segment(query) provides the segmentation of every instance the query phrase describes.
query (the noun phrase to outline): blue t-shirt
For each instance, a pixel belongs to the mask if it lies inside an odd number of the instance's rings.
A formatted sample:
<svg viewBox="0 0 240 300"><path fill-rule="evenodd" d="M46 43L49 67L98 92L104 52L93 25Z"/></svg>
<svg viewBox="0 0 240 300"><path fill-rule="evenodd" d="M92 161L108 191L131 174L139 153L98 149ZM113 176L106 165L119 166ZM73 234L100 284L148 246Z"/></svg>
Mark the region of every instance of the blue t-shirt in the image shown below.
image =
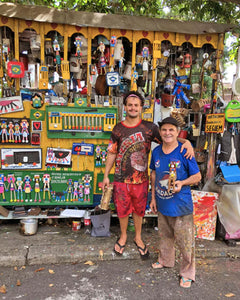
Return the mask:
<svg viewBox="0 0 240 300"><path fill-rule="evenodd" d="M178 141L178 147L169 154L165 154L162 150L162 145L157 146L153 151L152 154L150 166L151 169L156 171L155 192L157 208L163 215L168 216L174 217L186 215L193 213L193 205L190 186L182 186L181 191L177 193L173 193L172 190L168 191L168 185L170 170L170 166L176 173L176 180L182 180L186 179L191 176L197 174L199 170L196 160L193 157L191 160L184 157L186 150L184 150L181 154L180 151L182 144Z"/></svg>

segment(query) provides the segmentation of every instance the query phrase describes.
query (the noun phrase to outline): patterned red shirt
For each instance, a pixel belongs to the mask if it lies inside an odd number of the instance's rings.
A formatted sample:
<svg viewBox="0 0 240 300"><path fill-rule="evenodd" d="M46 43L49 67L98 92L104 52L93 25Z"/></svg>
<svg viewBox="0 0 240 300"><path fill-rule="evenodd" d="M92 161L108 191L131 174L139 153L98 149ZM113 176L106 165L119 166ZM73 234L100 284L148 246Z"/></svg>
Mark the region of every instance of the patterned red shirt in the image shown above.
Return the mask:
<svg viewBox="0 0 240 300"><path fill-rule="evenodd" d="M132 127L128 127L121 122L116 125L113 129L108 147L108 151L112 153L117 154L115 164L115 170L114 181L135 184L139 184L148 180L148 156L151 149L151 142L153 141L160 144L161 137L160 139L159 129L157 125L149 121L141 120L136 126Z"/></svg>

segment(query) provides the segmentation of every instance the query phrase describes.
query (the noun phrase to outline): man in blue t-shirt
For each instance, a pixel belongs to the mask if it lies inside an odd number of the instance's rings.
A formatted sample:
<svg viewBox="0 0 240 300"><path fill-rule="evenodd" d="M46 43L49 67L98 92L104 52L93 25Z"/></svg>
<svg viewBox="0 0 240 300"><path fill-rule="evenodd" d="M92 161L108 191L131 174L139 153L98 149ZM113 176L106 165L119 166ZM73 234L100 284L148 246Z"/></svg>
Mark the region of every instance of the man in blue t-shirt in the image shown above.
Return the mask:
<svg viewBox="0 0 240 300"><path fill-rule="evenodd" d="M163 143L153 150L150 166L151 171L152 199L150 205L151 210L155 213L158 213L158 223L160 239L159 247L160 251L158 261L151 266L154 268L173 267L175 260L175 252L174 243L176 242L180 250L182 257L180 268L180 286L187 288L191 287L191 282L195 280L194 228L193 223L193 206L190 185L197 183L201 180L201 175L196 161L193 157L191 160L184 158L185 150L181 154L180 150L182 145L177 139L179 132L177 120L171 117L167 117L161 122L159 122L160 134Z"/></svg>

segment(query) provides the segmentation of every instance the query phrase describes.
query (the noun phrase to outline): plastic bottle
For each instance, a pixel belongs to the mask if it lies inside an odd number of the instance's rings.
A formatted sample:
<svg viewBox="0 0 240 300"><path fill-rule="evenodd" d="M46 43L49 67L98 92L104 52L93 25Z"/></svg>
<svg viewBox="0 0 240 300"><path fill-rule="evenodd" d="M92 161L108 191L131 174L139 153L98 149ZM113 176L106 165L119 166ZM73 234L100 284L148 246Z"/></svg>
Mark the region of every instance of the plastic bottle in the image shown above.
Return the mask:
<svg viewBox="0 0 240 300"><path fill-rule="evenodd" d="M91 224L90 211L89 213L88 208L85 212L84 216L84 220L85 234L91 234Z"/></svg>

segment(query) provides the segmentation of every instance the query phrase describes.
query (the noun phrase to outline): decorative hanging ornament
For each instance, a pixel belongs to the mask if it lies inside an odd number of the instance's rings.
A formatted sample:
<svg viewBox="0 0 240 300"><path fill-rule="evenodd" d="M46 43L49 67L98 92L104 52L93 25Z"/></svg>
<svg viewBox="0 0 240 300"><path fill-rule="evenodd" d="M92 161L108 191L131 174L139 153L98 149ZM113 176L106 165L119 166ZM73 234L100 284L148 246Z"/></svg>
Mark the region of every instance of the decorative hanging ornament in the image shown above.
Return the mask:
<svg viewBox="0 0 240 300"><path fill-rule="evenodd" d="M110 42L111 52L111 57L115 56L114 55L114 52L117 41L117 37L115 36L111 36Z"/></svg>
<svg viewBox="0 0 240 300"><path fill-rule="evenodd" d="M57 66L57 72L58 70L58 66L62 65L61 64L60 48L59 41L58 43L58 39L57 36L53 42L53 48L56 53L55 55L55 59L54 60Z"/></svg>
<svg viewBox="0 0 240 300"><path fill-rule="evenodd" d="M75 55L78 59L81 66L81 61L82 53L81 49L82 45L82 41L80 36L78 36L75 38L75 42L74 43L76 47L76 53Z"/></svg>
<svg viewBox="0 0 240 300"><path fill-rule="evenodd" d="M104 54L105 50L105 46L103 42L101 41L98 47L98 51L99 50L101 54L100 59L100 67L101 69L100 74L104 74L106 70L106 60ZM104 69L104 73L103 71Z"/></svg>
<svg viewBox="0 0 240 300"><path fill-rule="evenodd" d="M146 45L145 47L143 47L141 55L142 55L143 59L143 80L147 80L148 76L148 63L149 53L149 49Z"/></svg>
<svg viewBox="0 0 240 300"><path fill-rule="evenodd" d="M188 53L184 55L182 64L182 68L190 68L192 64L192 55L191 55Z"/></svg>
<svg viewBox="0 0 240 300"><path fill-rule="evenodd" d="M132 89L136 91L137 89L137 80L139 76L137 71L135 69L132 75L133 79L133 88Z"/></svg>
<svg viewBox="0 0 240 300"><path fill-rule="evenodd" d="M24 76L24 64L22 62L10 61L7 64L7 68L8 76L12 78L23 78Z"/></svg>

